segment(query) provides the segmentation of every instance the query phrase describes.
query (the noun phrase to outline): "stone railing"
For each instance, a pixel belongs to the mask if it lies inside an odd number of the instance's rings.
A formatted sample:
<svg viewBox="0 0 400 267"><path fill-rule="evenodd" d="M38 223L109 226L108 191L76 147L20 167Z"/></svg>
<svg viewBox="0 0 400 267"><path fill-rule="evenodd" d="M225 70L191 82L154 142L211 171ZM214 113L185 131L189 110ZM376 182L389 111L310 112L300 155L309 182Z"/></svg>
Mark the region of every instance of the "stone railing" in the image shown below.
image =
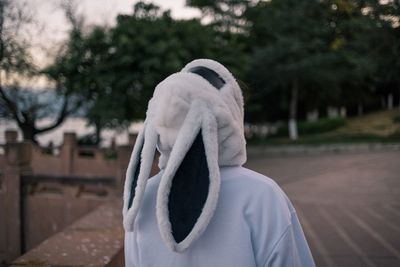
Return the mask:
<svg viewBox="0 0 400 267"><path fill-rule="evenodd" d="M124 177L124 173L129 160L131 151L136 139L136 134L129 134L127 144L105 148L78 145L77 134L70 132L65 132L63 138L63 142L61 146L56 148L46 147L40 147L36 145L31 146L30 168L33 173L38 174L65 176L94 177L104 176L109 177L113 177L117 180L117 184L122 184ZM14 130L5 130L5 136L6 144L0 146L0 169L6 165L5 159L7 152L5 148L8 144L17 143L18 133Z"/></svg>
<svg viewBox="0 0 400 267"><path fill-rule="evenodd" d="M81 266L94 266L98 267L105 266L109 267L120 266L124 266L123 236L124 234L122 224L122 199L110 201L86 215L60 232L50 237L34 248L15 260L11 266L15 267L28 266L66 266L70 267Z"/></svg>
<svg viewBox="0 0 400 267"><path fill-rule="evenodd" d="M116 180L112 177L85 177L44 175L26 174L20 176L20 193L21 205L20 210L21 232L21 252L23 253L31 249L49 237L68 226L79 218L103 204L108 202L117 196L121 195L116 186Z"/></svg>
<svg viewBox="0 0 400 267"><path fill-rule="evenodd" d="M7 131L6 136L6 144L0 146L0 267L7 266L22 254L29 255L36 252L35 247L44 240L49 243L54 238L54 234L68 226L61 234L61 238L65 231L73 231L75 226L69 226L72 222L103 204L111 201L116 197L121 198L124 178L134 140L133 135L128 145L117 147L115 157L103 157L102 149L89 148L76 145L74 134L65 134L65 141L58 154L43 153L40 148L28 142L18 142L14 131ZM68 250L75 245L59 241L58 246L64 246ZM156 158L153 165L152 175L158 171ZM100 220L95 218L91 222L94 226ZM54 257L60 253L45 253ZM114 207L119 215L121 208ZM54 243L48 249L55 249ZM88 266L84 261L80 266ZM32 260L30 264L36 262ZM20 260L16 263L21 264Z"/></svg>

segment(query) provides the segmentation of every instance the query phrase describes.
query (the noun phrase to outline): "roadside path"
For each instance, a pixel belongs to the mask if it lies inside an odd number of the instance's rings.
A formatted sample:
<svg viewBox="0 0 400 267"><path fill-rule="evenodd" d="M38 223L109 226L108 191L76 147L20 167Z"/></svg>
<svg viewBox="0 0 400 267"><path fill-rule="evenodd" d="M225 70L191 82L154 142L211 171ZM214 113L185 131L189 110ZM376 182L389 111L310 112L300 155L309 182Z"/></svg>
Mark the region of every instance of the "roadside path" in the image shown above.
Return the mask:
<svg viewBox="0 0 400 267"><path fill-rule="evenodd" d="M343 267L374 266L396 267L400 266L400 151L380 152L325 154L301 156L274 156L250 157L246 167L262 173L274 179L282 188L292 201L295 206L318 267L325 267L339 266Z"/></svg>

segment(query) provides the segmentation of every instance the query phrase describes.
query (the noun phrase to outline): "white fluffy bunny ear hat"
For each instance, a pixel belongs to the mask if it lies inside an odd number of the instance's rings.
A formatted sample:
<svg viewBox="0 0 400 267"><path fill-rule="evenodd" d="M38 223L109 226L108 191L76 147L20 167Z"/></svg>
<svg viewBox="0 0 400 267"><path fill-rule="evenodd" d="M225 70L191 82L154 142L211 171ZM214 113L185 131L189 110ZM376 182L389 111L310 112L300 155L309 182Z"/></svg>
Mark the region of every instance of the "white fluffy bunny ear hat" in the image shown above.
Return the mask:
<svg viewBox="0 0 400 267"><path fill-rule="evenodd" d="M222 65L215 61L207 59L198 59L187 64L180 72L173 74L158 84L149 103L146 118L143 129L139 134L131 156L125 179L123 217L125 231L133 231L135 218L140 208L141 201L145 192L145 187L150 174L156 148L160 153L159 166L161 170L161 178L158 190L156 212L160 233L167 247L176 252L182 252L203 233L212 217L217 204L220 186L219 166L239 166L245 163L246 159L245 142L243 124L243 98L241 90L231 73Z"/></svg>

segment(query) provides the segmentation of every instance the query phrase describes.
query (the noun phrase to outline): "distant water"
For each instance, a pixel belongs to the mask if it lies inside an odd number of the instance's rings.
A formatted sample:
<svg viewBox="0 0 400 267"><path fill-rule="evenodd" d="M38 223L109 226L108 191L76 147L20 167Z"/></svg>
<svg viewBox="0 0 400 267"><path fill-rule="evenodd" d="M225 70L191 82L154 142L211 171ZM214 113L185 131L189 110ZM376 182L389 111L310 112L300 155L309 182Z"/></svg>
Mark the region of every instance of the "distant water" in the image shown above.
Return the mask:
<svg viewBox="0 0 400 267"><path fill-rule="evenodd" d="M42 145L47 145L51 140L54 145L60 145L62 142L63 132L75 132L79 138L79 136L83 136L87 134L94 133L94 127L88 127L86 119L80 118L69 118L59 127L51 131L42 134L37 136L38 141ZM117 144L126 144L128 141L128 132L137 133L141 128L143 123L139 123L132 123L128 129L118 131L114 130L104 130L101 135L102 139L102 146L108 146L114 136ZM13 129L18 130L18 135L19 140L22 140L22 135L14 121L6 120L0 120L0 144L5 144L5 139L4 134L6 129ZM49 124L53 121L50 119L43 119L38 122L38 126L44 126Z"/></svg>

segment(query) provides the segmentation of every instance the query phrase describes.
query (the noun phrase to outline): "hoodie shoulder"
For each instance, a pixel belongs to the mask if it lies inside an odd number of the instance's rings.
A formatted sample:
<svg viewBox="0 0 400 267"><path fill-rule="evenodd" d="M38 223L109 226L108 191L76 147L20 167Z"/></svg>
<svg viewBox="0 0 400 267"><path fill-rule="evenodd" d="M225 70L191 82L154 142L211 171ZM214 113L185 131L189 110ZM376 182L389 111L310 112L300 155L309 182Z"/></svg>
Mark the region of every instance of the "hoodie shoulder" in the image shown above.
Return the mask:
<svg viewBox="0 0 400 267"><path fill-rule="evenodd" d="M231 187L237 192L237 196L241 195L254 203L258 203L262 206L267 205L269 210L274 210L279 213L283 213L288 219L291 217L291 213L295 212L292 204L287 196L276 182L272 179L262 174L243 167L229 167L221 169L221 179L222 183L221 188L227 187Z"/></svg>
<svg viewBox="0 0 400 267"><path fill-rule="evenodd" d="M277 183L271 178L259 173L244 167L222 167L221 170L221 181L235 181L240 183L244 186L249 187L258 191L266 192L267 191L275 191L279 194L283 193L283 192Z"/></svg>

